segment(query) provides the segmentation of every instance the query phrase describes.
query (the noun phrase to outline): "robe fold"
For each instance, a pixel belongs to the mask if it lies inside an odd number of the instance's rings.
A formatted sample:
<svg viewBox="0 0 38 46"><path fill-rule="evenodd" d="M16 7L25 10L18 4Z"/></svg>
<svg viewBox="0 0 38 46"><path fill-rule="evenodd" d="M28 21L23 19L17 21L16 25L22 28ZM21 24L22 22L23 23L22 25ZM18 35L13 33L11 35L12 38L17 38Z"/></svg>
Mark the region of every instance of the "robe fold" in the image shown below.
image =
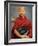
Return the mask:
<svg viewBox="0 0 38 46"><path fill-rule="evenodd" d="M32 23L25 15L23 19L23 17L18 17L15 22L12 32L12 39L14 37L15 38L19 38L19 37L15 35L17 34L14 34L14 29L17 29L23 26L26 28L27 26L28 32L27 36L29 36L29 38L32 38Z"/></svg>

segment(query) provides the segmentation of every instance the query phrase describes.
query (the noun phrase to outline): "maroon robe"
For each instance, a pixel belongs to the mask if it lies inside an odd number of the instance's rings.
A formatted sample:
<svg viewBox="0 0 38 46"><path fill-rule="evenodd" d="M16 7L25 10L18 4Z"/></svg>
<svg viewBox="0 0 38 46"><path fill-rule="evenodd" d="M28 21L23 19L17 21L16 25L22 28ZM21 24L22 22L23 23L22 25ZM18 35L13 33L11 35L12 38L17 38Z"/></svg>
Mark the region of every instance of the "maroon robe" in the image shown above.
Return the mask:
<svg viewBox="0 0 38 46"><path fill-rule="evenodd" d="M29 31L27 35L28 36L30 37L28 38L32 38L32 23L25 15L23 19L23 17L18 17L15 22L12 32L12 38L19 38L18 35L17 37L15 33L14 35L14 29L17 29L23 26L27 27L28 31Z"/></svg>

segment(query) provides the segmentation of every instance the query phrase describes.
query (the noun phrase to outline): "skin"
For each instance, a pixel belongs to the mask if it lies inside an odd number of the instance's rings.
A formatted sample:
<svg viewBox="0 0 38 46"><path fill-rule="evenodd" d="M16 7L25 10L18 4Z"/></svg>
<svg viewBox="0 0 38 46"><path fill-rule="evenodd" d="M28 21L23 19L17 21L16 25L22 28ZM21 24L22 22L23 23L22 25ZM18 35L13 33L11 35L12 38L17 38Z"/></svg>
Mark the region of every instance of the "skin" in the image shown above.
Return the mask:
<svg viewBox="0 0 38 46"><path fill-rule="evenodd" d="M25 7L20 7L19 6L18 11L19 16L25 17L24 16L26 12L24 8ZM29 38L29 36L27 36L28 31L26 34L22 35L18 32L17 31L15 28L14 32L16 35L22 38Z"/></svg>

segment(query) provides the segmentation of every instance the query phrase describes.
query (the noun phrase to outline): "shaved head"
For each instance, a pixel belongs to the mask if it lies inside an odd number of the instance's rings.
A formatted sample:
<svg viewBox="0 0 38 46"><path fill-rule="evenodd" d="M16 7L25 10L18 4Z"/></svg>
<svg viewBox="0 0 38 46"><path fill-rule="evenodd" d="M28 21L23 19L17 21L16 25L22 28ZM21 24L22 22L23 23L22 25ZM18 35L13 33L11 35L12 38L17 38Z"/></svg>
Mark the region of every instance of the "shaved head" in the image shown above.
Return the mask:
<svg viewBox="0 0 38 46"><path fill-rule="evenodd" d="M25 7L21 6L19 6L18 8L17 6L17 11L19 15L24 15L26 12Z"/></svg>

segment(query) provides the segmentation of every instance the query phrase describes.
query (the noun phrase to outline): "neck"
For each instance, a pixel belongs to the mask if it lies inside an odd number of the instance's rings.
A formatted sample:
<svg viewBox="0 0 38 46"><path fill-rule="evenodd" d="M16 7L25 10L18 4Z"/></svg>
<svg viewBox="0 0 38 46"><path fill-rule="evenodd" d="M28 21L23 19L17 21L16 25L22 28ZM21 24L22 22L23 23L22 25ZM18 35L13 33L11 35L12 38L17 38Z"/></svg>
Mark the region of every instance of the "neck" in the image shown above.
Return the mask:
<svg viewBox="0 0 38 46"><path fill-rule="evenodd" d="M24 16L21 17L24 18Z"/></svg>

